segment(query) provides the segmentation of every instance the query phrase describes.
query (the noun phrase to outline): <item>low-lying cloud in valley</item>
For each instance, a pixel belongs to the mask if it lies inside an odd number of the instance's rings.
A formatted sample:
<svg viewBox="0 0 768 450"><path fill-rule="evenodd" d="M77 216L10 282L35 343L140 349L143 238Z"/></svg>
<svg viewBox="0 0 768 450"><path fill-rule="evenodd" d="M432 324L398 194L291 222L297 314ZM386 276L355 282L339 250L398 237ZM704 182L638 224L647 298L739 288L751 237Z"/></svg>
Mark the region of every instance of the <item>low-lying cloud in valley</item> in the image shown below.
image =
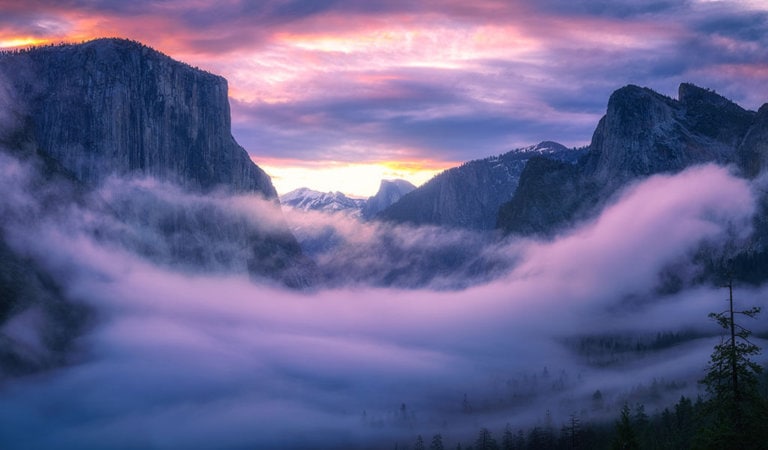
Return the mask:
<svg viewBox="0 0 768 450"><path fill-rule="evenodd" d="M718 331L705 315L723 308L724 291L707 285L661 296L659 274L670 266L693 275L697 270L690 257L704 241L715 247L748 233L755 204L749 183L730 175L728 169L711 165L692 168L677 175L655 176L628 189L598 217L553 240L496 239L467 232L356 222L346 216L279 214L272 203L248 196L194 196L150 180L112 180L95 195L86 195L76 202L58 203L56 190L41 193L27 164L2 156L3 232L10 245L51 272L67 298L85 303L97 312L91 328L78 341L79 357L72 364L40 375L4 381L0 394L0 444L28 448L391 448L398 442L411 443L417 434L442 433L445 442L469 442L478 428L524 427L542 422L548 410L557 428L572 414L587 418L612 417L623 401L643 401L650 412L683 394L695 394ZM254 229L274 229L284 220L303 233L334 233L334 247L315 249L316 286L302 290L283 288L247 275L246 253L227 242ZM631 342L651 344L659 333L680 333L691 337L655 351L587 355L584 337L624 336ZM205 271L182 263L163 233L164 213L184 222L199 220L208 231L198 236L185 232L179 239L193 239ZM438 276L426 275L438 253L465 255ZM765 305L765 290L738 289L735 296L742 305ZM400 271L387 280L376 272L399 262ZM477 277L483 263L494 270L492 278ZM592 396L597 389L604 395L598 403Z"/></svg>

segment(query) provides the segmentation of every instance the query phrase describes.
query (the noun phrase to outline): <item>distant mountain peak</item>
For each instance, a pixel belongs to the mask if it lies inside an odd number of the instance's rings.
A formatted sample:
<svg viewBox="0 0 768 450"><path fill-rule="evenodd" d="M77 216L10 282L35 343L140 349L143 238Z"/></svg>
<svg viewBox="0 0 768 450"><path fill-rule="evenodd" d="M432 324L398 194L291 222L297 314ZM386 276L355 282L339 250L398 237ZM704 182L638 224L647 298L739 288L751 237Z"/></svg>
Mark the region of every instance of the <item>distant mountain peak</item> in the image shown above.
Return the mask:
<svg viewBox="0 0 768 450"><path fill-rule="evenodd" d="M304 187L289 192L280 196L280 201L282 205L296 209L306 211L339 212L348 212L358 217L360 213L360 209L365 201L361 199L350 198L338 191L332 192L323 192Z"/></svg>
<svg viewBox="0 0 768 450"><path fill-rule="evenodd" d="M568 151L568 148L561 144L557 142L553 141L543 141L539 143L532 146L521 149L520 151L529 152L535 152L543 155L550 154L557 152Z"/></svg>
<svg viewBox="0 0 768 450"><path fill-rule="evenodd" d="M406 195L416 189L416 186L406 180L398 179L386 179L381 181L379 189L376 194L368 199L362 209L362 216L366 219L371 219L384 210L397 202Z"/></svg>
<svg viewBox="0 0 768 450"><path fill-rule="evenodd" d="M377 194L381 192L384 189L388 189L389 186L394 186L399 189L406 190L412 190L416 188L413 184L406 180L400 179L381 179L380 186Z"/></svg>
<svg viewBox="0 0 768 450"><path fill-rule="evenodd" d="M414 185L403 179L382 179L377 194L366 199L351 198L340 192L321 192L304 187L296 189L280 196L281 204L296 209L307 211L316 211L336 213L341 212L365 219L370 219L379 212L397 201L403 196L415 189Z"/></svg>

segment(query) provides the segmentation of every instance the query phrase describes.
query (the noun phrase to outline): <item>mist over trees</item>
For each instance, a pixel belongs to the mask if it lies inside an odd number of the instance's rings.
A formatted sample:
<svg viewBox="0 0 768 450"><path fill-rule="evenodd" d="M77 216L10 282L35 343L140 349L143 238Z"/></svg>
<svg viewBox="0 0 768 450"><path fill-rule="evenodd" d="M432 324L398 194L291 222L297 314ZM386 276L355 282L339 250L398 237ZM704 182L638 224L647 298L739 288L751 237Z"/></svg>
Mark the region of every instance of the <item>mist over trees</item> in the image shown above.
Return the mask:
<svg viewBox="0 0 768 450"><path fill-rule="evenodd" d="M456 448L474 450L527 450L604 449L620 450L663 449L675 450L684 449L768 449L768 379L763 368L752 359L761 353L761 349L749 339L753 332L737 321L737 317L755 319L761 311L761 307L752 307L742 310L734 309L733 283L730 279L726 286L729 291L728 310L708 314L724 331L720 343L715 345L704 376L700 381L706 388L706 394L694 399L682 395L675 404L649 416L643 403L635 403L633 407L624 403L613 426L606 420L585 420L573 413L557 432L554 427L549 411L545 412L543 424L526 429L520 428L515 432L509 422L501 432L501 444L497 443L492 430L481 426L474 441L459 439ZM592 396L596 405L602 403L602 394L598 389ZM421 434L416 439L414 449L423 448ZM442 443L442 436L438 434L434 437ZM469 404L465 394L464 403Z"/></svg>

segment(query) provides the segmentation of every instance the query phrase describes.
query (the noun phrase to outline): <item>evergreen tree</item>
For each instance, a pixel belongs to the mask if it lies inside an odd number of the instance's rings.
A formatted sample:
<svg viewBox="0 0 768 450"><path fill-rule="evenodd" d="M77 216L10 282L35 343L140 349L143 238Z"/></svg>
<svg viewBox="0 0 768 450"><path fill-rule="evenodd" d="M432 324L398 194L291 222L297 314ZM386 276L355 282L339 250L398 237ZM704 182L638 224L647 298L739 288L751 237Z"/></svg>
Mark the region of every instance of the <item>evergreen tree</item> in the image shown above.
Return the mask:
<svg viewBox="0 0 768 450"><path fill-rule="evenodd" d="M509 423L507 423L502 438L502 450L514 450L514 436L511 427Z"/></svg>
<svg viewBox="0 0 768 450"><path fill-rule="evenodd" d="M434 434L432 441L431 440L430 450L444 450L444 446L442 441L442 437L439 433L435 435Z"/></svg>
<svg viewBox="0 0 768 450"><path fill-rule="evenodd" d="M481 429L475 442L475 446L476 450L499 450L496 442L492 435L491 431L486 428L481 428Z"/></svg>
<svg viewBox="0 0 768 450"><path fill-rule="evenodd" d="M646 448L651 447L652 440L650 430L650 419L645 410L645 406L641 403L637 403L635 406L633 416L632 418L639 446L642 448Z"/></svg>
<svg viewBox="0 0 768 450"><path fill-rule="evenodd" d="M553 449L556 445L556 440L552 430L538 426L537 426L529 431L527 442L527 448L539 450L548 449Z"/></svg>
<svg viewBox="0 0 768 450"><path fill-rule="evenodd" d="M705 410L709 420L698 441L701 445L710 448L759 448L768 442L768 426L764 423L768 413L768 408L758 389L758 381L762 368L750 358L760 354L760 348L749 340L751 331L735 322L736 315L754 318L760 313L760 307L739 311L734 310L733 299L733 285L730 281L726 286L729 290L729 307L726 311L709 314L727 333L715 347L711 357L706 375L702 381L710 397L706 403Z"/></svg>
<svg viewBox="0 0 768 450"><path fill-rule="evenodd" d="M612 447L616 450L639 450L639 445L630 418L630 410L626 402L622 408L620 419L616 424L616 430L617 434Z"/></svg>
<svg viewBox="0 0 768 450"><path fill-rule="evenodd" d="M420 435L418 435L415 442L414 446L414 450L425 450L424 442L422 436Z"/></svg>
<svg viewBox="0 0 768 450"><path fill-rule="evenodd" d="M561 429L561 447L571 449L576 449L581 447L580 438L580 421L578 417L573 414L570 415L569 422Z"/></svg>

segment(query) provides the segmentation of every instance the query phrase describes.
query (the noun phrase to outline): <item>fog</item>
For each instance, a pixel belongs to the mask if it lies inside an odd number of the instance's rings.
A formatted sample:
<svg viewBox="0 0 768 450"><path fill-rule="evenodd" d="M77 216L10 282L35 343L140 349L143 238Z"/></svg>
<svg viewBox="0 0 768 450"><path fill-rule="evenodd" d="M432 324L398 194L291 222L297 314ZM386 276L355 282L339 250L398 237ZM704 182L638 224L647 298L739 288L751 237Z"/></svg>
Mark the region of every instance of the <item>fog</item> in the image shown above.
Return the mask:
<svg viewBox="0 0 768 450"><path fill-rule="evenodd" d="M692 168L675 176L656 176L626 189L597 217L552 240L500 239L460 231L357 223L345 216L286 214L285 219L273 204L252 196L192 195L157 181L113 179L97 191L77 196L53 184L37 184L33 167L4 154L0 161L3 233L11 248L48 270L69 300L87 303L96 313L96 321L77 341L78 359L70 365L32 376L4 380L0 388L0 445L4 448L62 449L153 448L388 448L439 432L448 445L471 441L481 425L497 432L509 422L515 429L551 421L557 429L573 414L585 420L613 419L622 403L643 402L650 413L684 395L695 395L719 330L706 314L724 309L727 291L706 284L662 296L663 272L671 268L691 278L701 270L690 259L703 242L715 249L748 236L756 202L750 184L713 165ZM310 289L292 290L248 275L241 248L231 242L251 228L278 229L285 222L310 234L324 229L336 235L334 246L314 251L320 281ZM590 352L584 337L610 337L648 345L661 333L681 333L688 337L651 351ZM403 272L426 270L440 248L464 255L438 275L413 273L386 288L376 271L404 259ZM180 239L197 247L198 262L185 261L163 231L166 213L189 225ZM765 306L765 289L736 289L739 304ZM377 251L385 241L397 252ZM490 277L476 268L491 267ZM196 219L204 231L195 235Z"/></svg>

